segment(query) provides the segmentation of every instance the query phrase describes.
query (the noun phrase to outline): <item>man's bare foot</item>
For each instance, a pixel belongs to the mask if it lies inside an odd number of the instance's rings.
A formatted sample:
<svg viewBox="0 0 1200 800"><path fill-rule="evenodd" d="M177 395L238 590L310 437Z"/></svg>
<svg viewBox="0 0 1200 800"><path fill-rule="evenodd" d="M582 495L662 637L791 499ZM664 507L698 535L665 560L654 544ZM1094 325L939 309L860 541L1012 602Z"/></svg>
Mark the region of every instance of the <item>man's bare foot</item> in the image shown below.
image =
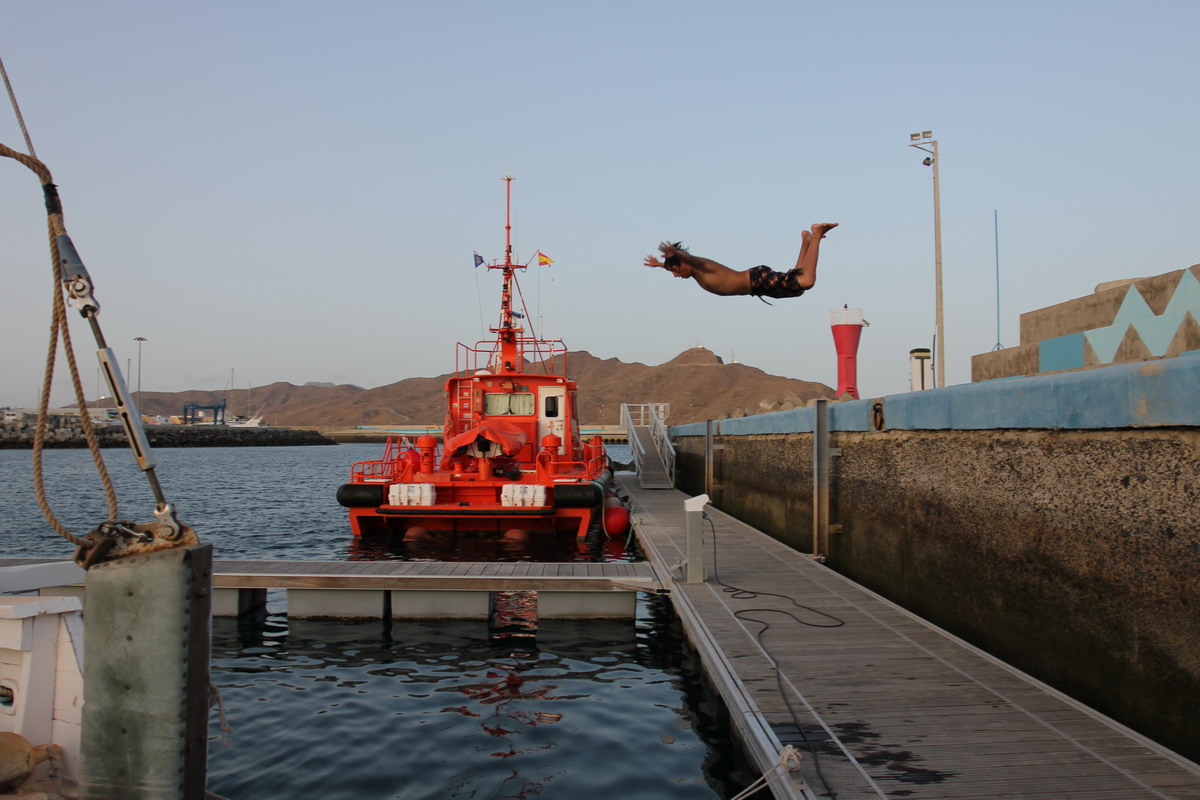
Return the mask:
<svg viewBox="0 0 1200 800"><path fill-rule="evenodd" d="M840 223L816 223L811 226L811 231L813 236L819 239L824 237L830 230L838 226Z"/></svg>

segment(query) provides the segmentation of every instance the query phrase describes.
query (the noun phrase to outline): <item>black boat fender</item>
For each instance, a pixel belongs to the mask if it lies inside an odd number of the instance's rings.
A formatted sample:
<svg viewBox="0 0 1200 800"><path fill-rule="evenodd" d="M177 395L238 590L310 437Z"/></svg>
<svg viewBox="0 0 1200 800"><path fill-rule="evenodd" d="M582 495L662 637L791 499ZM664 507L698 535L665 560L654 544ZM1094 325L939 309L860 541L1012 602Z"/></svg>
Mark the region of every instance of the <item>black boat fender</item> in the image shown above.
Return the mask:
<svg viewBox="0 0 1200 800"><path fill-rule="evenodd" d="M340 486L337 491L336 498L338 503L346 508L377 506L384 505L386 498L387 485L380 483L353 483Z"/></svg>
<svg viewBox="0 0 1200 800"><path fill-rule="evenodd" d="M556 484L553 489L553 506L563 508L592 508L600 506L603 501L605 492L612 479L612 472L606 469L594 480L581 484Z"/></svg>

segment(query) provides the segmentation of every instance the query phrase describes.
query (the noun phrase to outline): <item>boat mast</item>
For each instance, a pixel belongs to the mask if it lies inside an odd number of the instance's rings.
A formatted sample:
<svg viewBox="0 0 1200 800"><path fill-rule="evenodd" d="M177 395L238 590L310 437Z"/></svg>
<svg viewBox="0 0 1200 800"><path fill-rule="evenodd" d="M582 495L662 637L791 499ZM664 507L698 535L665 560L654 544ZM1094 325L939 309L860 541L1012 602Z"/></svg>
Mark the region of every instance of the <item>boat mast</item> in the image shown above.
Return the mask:
<svg viewBox="0 0 1200 800"><path fill-rule="evenodd" d="M511 183L514 176L505 176L503 180L506 182L506 224L505 228L506 234L506 246L505 251L506 255L505 266L511 266L511 257L512 253L511 242Z"/></svg>
<svg viewBox="0 0 1200 800"><path fill-rule="evenodd" d="M490 329L498 334L501 347L500 362L497 366L500 372L517 372L520 367L517 345L517 336L523 329L514 323L514 313L512 307L512 283L515 269L520 266L512 263L511 226L511 188L512 176L505 176L506 192L505 258L503 264L489 265L489 269L495 268L504 270L501 310L502 314L500 327Z"/></svg>

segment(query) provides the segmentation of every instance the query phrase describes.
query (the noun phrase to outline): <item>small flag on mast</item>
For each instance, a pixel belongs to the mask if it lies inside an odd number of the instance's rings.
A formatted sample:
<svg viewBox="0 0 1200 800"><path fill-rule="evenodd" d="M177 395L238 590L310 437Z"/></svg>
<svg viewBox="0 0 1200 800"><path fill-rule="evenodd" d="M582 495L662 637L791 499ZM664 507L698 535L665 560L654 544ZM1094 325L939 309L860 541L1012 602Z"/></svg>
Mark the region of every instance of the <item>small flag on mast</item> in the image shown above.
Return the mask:
<svg viewBox="0 0 1200 800"><path fill-rule="evenodd" d="M553 260L540 251L537 252L538 266L549 266L553 264Z"/></svg>
<svg viewBox="0 0 1200 800"><path fill-rule="evenodd" d="M484 259L477 253L479 252L474 252L474 265L476 269L479 266L484 264Z"/></svg>

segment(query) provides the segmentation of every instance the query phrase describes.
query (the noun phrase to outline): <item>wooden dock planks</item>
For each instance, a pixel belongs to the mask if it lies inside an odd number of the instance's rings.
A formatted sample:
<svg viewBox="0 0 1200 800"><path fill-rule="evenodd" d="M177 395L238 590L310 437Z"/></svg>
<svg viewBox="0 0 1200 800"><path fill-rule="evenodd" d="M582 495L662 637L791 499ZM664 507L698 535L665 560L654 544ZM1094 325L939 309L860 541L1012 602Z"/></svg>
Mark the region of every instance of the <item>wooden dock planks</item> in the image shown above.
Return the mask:
<svg viewBox="0 0 1200 800"><path fill-rule="evenodd" d="M504 590L659 592L663 589L654 570L648 563L429 562L377 561L308 561L214 560L214 588L283 588L371 589ZM59 563L53 559L0 558L0 567Z"/></svg>
<svg viewBox="0 0 1200 800"><path fill-rule="evenodd" d="M538 564L527 562L285 561L256 561L218 560L214 563L214 588L424 589L489 591L504 590L547 591L658 591L661 587L653 569L646 563Z"/></svg>
<svg viewBox="0 0 1200 800"><path fill-rule="evenodd" d="M765 769L781 745L791 743L804 753L801 771L806 786L779 788L777 797L825 795L827 785L843 800L874 797L935 798L1200 798L1200 767L911 614L805 556L710 507L706 511L714 526L704 525L706 557L712 567L715 528L716 575L703 584L684 584L679 568L667 579L669 567L683 561L685 546L684 494L674 491L645 491L627 476L617 476L634 501L633 519L652 564L671 586L673 599L711 675L733 710L742 702L754 705L733 723L763 741L747 743L752 756ZM722 583L759 594L728 592Z"/></svg>

